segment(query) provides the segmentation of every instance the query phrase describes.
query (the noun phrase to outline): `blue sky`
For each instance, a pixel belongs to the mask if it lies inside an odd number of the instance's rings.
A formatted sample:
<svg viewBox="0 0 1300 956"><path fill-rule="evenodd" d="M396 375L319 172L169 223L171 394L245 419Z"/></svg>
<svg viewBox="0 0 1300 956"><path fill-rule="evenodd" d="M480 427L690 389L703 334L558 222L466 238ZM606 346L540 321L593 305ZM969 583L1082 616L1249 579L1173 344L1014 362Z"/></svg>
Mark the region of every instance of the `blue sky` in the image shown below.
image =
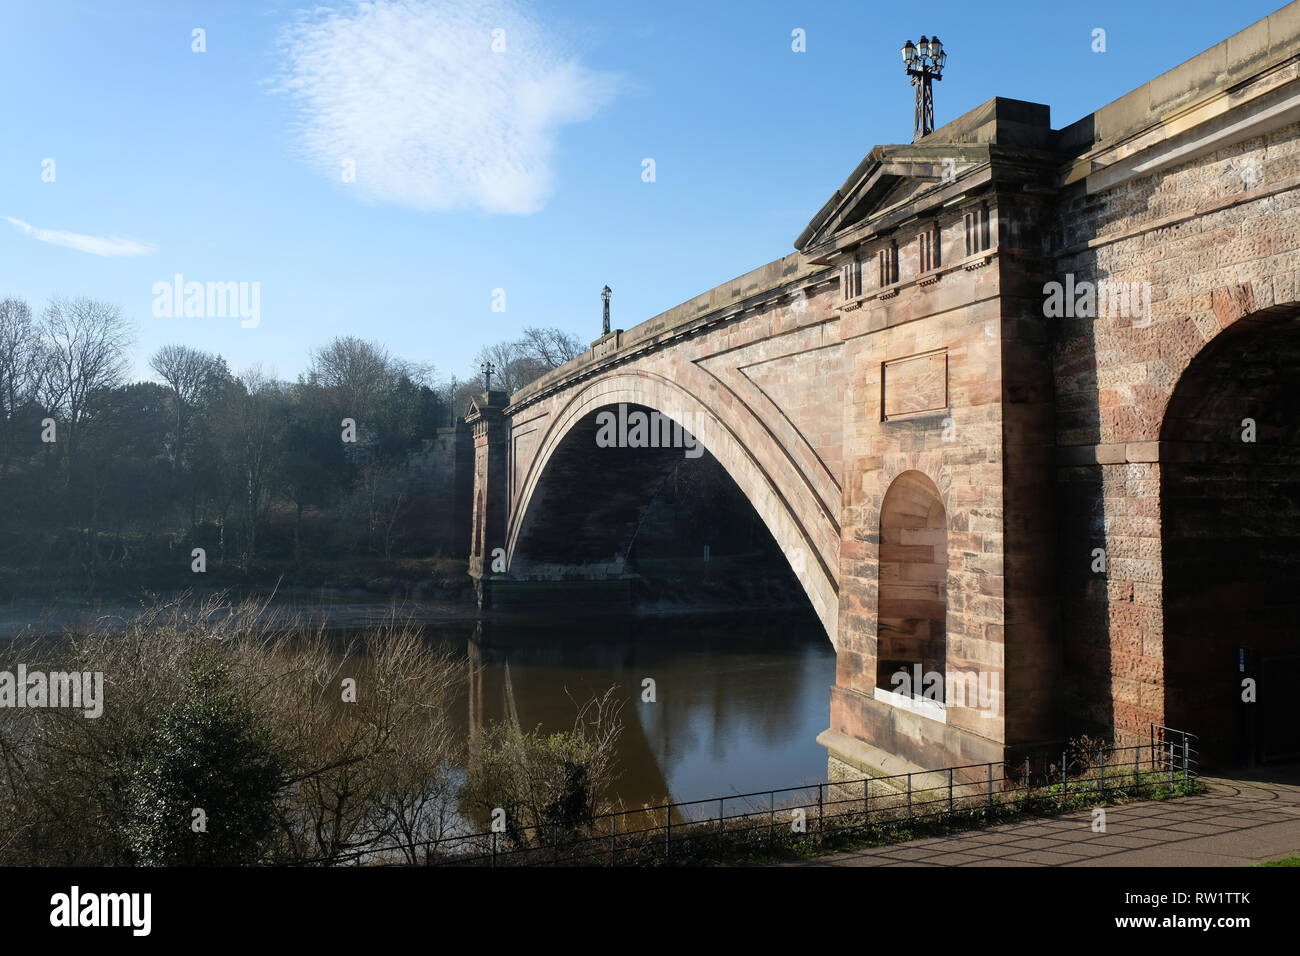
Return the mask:
<svg viewBox="0 0 1300 956"><path fill-rule="evenodd" d="M911 141L912 98L898 50L904 40L938 32L950 56L945 76L935 89L939 125L996 95L1047 103L1058 129L1274 11L1279 1L1096 2L1088 7L1042 3L632 3L432 0L292 6L249 3L0 1L0 88L5 91L0 156L0 296L21 295L39 311L53 294L82 294L118 302L136 325L135 374L148 378L147 356L165 342L180 342L224 354L237 372L257 361L286 379L303 370L310 348L344 333L379 340L397 355L464 377L479 346L514 337L525 325L559 326L588 341L599 332L601 285L612 286L614 325L625 328L792 250L793 239L873 144ZM188 281L260 283L260 322L248 329L235 317L156 317L153 287L179 273ZM1106 53L1092 52L1093 28L1106 30ZM790 49L795 28L806 31L806 53ZM655 182L642 181L643 159L655 161ZM504 29L505 50L492 51L492 29ZM54 159L54 182L41 181L44 159ZM192 52L195 28L203 29L206 52ZM493 311L493 290L505 289L505 311ZM355 162L356 182L343 182L342 164Z"/></svg>

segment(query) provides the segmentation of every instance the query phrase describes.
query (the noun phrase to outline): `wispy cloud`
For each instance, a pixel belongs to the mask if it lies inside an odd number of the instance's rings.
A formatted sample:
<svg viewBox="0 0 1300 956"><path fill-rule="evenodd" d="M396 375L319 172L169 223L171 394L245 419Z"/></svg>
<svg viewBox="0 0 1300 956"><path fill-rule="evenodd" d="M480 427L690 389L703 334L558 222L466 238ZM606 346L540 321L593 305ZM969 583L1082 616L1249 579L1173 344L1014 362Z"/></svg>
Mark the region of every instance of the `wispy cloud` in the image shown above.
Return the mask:
<svg viewBox="0 0 1300 956"><path fill-rule="evenodd" d="M304 15L281 32L282 72L274 88L291 96L297 112L295 132L306 160L324 175L341 182L344 162L355 162L355 181L347 185L366 199L422 210L477 208L493 213L526 214L539 210L553 189L552 160L560 127L589 118L615 94L616 77L585 68L513 0L375 0ZM498 45L504 39L505 51L493 51L494 30Z"/></svg>
<svg viewBox="0 0 1300 956"><path fill-rule="evenodd" d="M36 240L70 248L95 255L107 257L133 257L149 255L156 251L156 246L133 239L114 236L106 237L93 236L66 231L37 228L26 222L16 218L6 216L0 217Z"/></svg>

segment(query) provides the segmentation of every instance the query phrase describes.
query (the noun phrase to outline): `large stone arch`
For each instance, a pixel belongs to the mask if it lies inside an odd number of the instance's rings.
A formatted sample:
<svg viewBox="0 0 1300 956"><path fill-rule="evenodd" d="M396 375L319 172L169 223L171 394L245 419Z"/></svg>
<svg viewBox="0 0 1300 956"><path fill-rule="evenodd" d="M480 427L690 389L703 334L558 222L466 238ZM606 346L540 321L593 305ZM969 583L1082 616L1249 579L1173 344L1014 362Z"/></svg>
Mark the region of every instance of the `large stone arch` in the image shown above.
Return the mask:
<svg viewBox="0 0 1300 956"><path fill-rule="evenodd" d="M1207 761L1224 764L1288 758L1300 754L1300 740L1286 703L1300 693L1300 538L1300 308L1289 306L1252 313L1228 324L1188 360L1170 394L1160 425L1160 508L1164 714L1167 725L1199 728ZM1255 681L1256 702L1244 702L1242 680Z"/></svg>
<svg viewBox="0 0 1300 956"><path fill-rule="evenodd" d="M512 569L520 539L532 518L530 509L547 468L574 428L597 410L622 404L644 406L688 426L699 443L713 455L752 505L786 557L833 644L838 640L838 592L834 570L817 548L813 537L797 518L797 509L761 466L759 457L740 437L745 425L739 418L753 413L733 406L721 414L688 389L656 373L640 370L627 370L600 377L577 390L551 418L511 503L506 535L507 566ZM794 493L805 493L802 485ZM749 433L762 431L751 427Z"/></svg>

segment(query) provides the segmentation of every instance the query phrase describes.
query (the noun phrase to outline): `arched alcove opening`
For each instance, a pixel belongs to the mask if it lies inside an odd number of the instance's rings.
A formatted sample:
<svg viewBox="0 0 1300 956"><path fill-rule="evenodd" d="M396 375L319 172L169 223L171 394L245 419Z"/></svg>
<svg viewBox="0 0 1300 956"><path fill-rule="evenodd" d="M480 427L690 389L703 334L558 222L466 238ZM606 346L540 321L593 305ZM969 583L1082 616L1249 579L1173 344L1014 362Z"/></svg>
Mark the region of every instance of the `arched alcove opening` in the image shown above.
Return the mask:
<svg viewBox="0 0 1300 956"><path fill-rule="evenodd" d="M913 696L920 696L923 688L917 685L915 675L939 674L936 700L942 701L947 649L946 632L947 602L947 525L945 509L938 488L925 474L912 470L899 475L889 487L881 507L878 572L877 649L877 686L895 692L901 688L895 677L901 670L907 675Z"/></svg>

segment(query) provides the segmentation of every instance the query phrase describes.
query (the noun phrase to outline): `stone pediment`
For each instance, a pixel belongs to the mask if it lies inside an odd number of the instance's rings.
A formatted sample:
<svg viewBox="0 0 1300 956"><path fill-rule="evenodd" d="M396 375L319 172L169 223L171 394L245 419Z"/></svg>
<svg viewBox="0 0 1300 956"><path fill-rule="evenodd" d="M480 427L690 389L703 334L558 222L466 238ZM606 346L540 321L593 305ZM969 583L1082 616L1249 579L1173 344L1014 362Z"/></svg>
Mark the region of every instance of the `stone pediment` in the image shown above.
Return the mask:
<svg viewBox="0 0 1300 956"><path fill-rule="evenodd" d="M989 167L994 151L1040 151L1050 148L1050 124L1047 106L1003 98L993 98L931 133L920 142L906 145L883 145L873 148L794 242L796 248L815 262L827 262L841 248L858 244L873 232L885 232L923 212L926 206L936 207L959 201L968 190L982 188L988 180L978 174Z"/></svg>
<svg viewBox="0 0 1300 956"><path fill-rule="evenodd" d="M480 393L477 397L471 398L469 407L464 417L466 421L473 421L482 418L485 412L498 413L509 403L509 393L503 390L493 389L487 392Z"/></svg>
<svg viewBox="0 0 1300 956"><path fill-rule="evenodd" d="M861 241L862 225L880 220L881 232L893 228L892 218L911 219L918 204L931 198L941 205L961 193L970 184L956 185L973 171L989 164L990 148L985 144L925 143L927 144L878 146L872 150L841 188L831 197L796 241L794 246L814 261L825 261L841 247L840 239L850 233L854 233L853 244ZM889 217L890 211L908 210L907 216Z"/></svg>

